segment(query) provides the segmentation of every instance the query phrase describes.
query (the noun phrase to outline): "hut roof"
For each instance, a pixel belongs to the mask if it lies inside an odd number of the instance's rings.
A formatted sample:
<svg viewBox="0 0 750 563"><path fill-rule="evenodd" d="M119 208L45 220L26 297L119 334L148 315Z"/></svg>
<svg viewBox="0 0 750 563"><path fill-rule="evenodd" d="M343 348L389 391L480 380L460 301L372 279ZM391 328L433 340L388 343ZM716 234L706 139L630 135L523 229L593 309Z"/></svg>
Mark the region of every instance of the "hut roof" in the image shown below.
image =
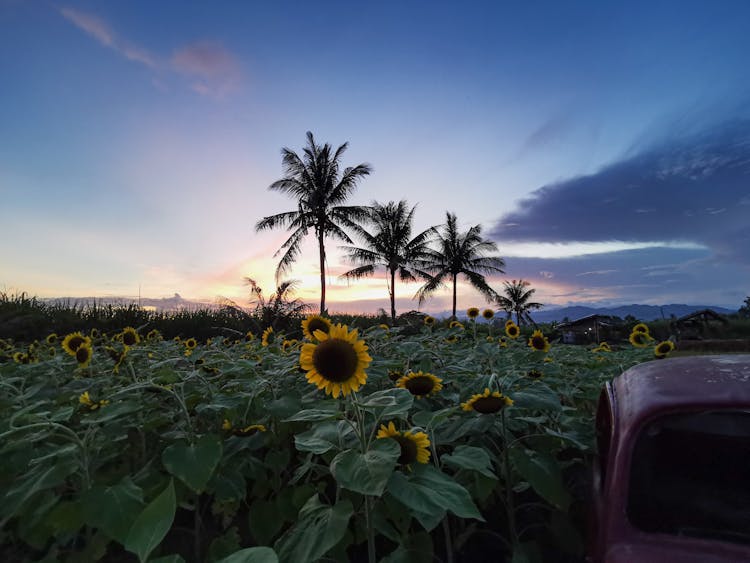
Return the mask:
<svg viewBox="0 0 750 563"><path fill-rule="evenodd" d="M697 311L679 318L672 323L676 325L689 324L697 321L706 322L713 320L721 322L725 324L729 322L724 316L710 309L702 309L704 310Z"/></svg>

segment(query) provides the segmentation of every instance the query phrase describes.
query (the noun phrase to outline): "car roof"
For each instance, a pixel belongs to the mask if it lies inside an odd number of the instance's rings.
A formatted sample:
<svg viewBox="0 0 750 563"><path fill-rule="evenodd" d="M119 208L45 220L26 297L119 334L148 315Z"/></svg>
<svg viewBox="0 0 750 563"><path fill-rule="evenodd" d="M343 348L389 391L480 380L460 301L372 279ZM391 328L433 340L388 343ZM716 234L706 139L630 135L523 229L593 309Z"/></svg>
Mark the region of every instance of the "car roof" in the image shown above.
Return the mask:
<svg viewBox="0 0 750 563"><path fill-rule="evenodd" d="M680 411L712 407L750 409L750 354L735 355L696 356L661 359L637 365L629 369L611 382L610 389L616 413L616 423L623 429L628 429L661 412Z"/></svg>

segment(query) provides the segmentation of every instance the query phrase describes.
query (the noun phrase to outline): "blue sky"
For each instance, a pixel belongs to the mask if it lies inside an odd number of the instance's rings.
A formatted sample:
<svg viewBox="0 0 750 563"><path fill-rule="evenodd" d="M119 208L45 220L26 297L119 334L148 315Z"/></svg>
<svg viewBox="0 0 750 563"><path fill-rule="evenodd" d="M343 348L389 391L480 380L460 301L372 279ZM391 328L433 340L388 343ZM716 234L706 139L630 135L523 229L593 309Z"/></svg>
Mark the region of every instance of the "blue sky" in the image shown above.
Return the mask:
<svg viewBox="0 0 750 563"><path fill-rule="evenodd" d="M275 250L284 239L283 231L255 234L252 226L263 216L291 209L294 203L266 189L281 173L280 147L301 148L308 129L324 142L350 144L344 164L371 163L375 172L360 184L353 203L405 199L418 206L416 229L443 222L446 210L455 212L464 227L481 223L507 261L506 275L492 280L529 278L544 303L586 302L594 305L679 302L739 306L750 290L748 243L750 131L749 3L742 2L514 3L402 2L350 3L31 2L0 0L0 289L50 296L136 295L139 285L144 295L247 299L244 275L272 288ZM330 243L329 269L331 310L371 310L385 305L385 281L379 277L349 286L336 278L349 267ZM312 244L290 275L302 281L301 295L314 303L317 298L317 258ZM414 308L414 286L398 288L399 308ZM462 286L459 307L481 304L481 296ZM426 310L443 310L449 298L447 291L426 304Z"/></svg>

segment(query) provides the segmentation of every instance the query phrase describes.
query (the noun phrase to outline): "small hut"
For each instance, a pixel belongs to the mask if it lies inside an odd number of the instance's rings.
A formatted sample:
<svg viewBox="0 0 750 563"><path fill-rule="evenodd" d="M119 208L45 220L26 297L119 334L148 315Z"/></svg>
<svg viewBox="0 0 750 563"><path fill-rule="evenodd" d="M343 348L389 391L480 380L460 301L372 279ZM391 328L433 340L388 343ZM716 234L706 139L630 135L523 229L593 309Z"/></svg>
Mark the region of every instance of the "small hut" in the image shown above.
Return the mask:
<svg viewBox="0 0 750 563"><path fill-rule="evenodd" d="M711 329L714 329L729 324L729 320L725 317L714 311L709 309L704 309L684 316L671 322L670 325L671 330L678 340L702 340L710 336Z"/></svg>
<svg viewBox="0 0 750 563"><path fill-rule="evenodd" d="M606 315L592 314L575 320L559 324L557 328L561 331L563 342L570 344L583 344L598 343L605 340L610 339L613 331L620 323L616 317Z"/></svg>

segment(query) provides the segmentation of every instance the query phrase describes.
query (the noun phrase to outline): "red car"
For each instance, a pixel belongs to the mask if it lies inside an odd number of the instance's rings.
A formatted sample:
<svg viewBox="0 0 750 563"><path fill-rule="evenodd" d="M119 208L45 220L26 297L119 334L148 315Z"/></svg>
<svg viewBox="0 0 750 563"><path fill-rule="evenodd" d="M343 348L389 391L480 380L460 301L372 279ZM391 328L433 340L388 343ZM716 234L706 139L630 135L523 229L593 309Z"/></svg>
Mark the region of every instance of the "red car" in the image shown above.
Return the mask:
<svg viewBox="0 0 750 563"><path fill-rule="evenodd" d="M599 455L594 470L594 491L589 560L598 563L717 563L750 561L750 355L723 355L686 357L653 361L633 367L606 385L600 397L596 421Z"/></svg>

